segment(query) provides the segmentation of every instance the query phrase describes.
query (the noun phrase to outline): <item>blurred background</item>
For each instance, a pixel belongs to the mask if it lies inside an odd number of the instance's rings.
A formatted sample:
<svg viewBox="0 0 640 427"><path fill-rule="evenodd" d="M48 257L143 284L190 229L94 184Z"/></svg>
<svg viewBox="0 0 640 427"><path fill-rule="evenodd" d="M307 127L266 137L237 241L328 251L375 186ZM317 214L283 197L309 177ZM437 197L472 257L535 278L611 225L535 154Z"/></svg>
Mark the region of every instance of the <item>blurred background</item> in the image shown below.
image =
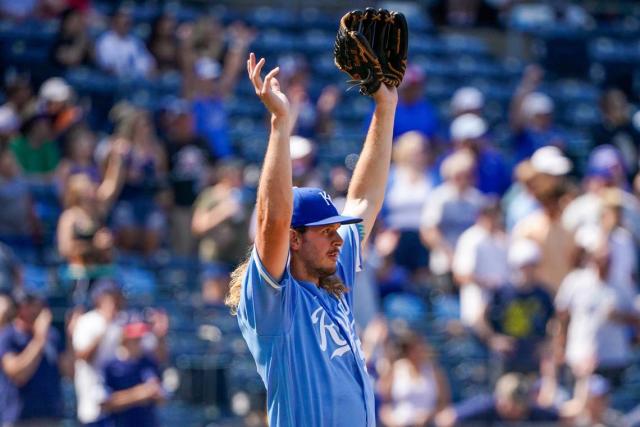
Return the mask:
<svg viewBox="0 0 640 427"><path fill-rule="evenodd" d="M251 245L254 198L268 135L268 118L244 73L248 51L267 59L267 67L281 66L279 80L294 109L291 149L295 185L324 186L338 205L344 197L373 110L372 100L346 88L348 78L334 67L332 49L340 17L349 9L340 1L200 1L0 0L0 418L3 426L265 426L265 391L238 327L223 302L232 270ZM366 269L358 278L354 309L377 398L379 426L525 425L640 426L640 307L637 268L640 233L640 37L640 4L634 1L425 0L413 2L352 2L348 8L384 7L405 13L410 29L409 60L395 121L393 162L384 206L367 249Z"/></svg>

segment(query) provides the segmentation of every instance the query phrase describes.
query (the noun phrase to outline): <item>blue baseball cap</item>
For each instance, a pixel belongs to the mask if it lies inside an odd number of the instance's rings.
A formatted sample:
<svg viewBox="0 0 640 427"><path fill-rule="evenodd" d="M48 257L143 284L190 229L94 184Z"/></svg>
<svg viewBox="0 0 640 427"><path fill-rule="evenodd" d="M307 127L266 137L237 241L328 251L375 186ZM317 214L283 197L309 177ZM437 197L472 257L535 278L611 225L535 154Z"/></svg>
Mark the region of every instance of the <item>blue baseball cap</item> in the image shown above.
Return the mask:
<svg viewBox="0 0 640 427"><path fill-rule="evenodd" d="M362 222L362 218L340 215L337 209L333 203L328 193L321 189L308 187L293 187L293 212L291 226L293 228L304 226L316 226L334 224L338 223L343 224L352 224Z"/></svg>

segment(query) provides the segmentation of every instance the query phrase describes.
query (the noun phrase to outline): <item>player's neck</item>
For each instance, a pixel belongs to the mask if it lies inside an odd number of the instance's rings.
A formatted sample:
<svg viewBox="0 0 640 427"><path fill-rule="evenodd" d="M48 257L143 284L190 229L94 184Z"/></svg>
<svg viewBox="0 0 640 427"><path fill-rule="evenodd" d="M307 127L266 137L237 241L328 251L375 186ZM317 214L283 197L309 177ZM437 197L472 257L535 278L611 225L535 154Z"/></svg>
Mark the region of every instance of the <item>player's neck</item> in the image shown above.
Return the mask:
<svg viewBox="0 0 640 427"><path fill-rule="evenodd" d="M290 268L291 274L296 281L302 281L312 283L319 285L319 277L316 276L309 272L304 263L297 259L296 257L292 256L290 264Z"/></svg>

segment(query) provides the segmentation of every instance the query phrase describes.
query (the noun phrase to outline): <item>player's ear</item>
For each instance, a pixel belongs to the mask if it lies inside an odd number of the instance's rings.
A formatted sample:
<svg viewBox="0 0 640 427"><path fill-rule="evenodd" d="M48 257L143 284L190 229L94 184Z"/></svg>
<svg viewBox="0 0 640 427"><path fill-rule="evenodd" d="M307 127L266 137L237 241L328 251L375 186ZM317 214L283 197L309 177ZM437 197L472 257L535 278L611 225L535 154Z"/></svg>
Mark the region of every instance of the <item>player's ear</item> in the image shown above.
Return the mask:
<svg viewBox="0 0 640 427"><path fill-rule="evenodd" d="M290 230L290 246L292 250L295 250L299 249L301 242L301 232L300 234L297 230L291 229Z"/></svg>

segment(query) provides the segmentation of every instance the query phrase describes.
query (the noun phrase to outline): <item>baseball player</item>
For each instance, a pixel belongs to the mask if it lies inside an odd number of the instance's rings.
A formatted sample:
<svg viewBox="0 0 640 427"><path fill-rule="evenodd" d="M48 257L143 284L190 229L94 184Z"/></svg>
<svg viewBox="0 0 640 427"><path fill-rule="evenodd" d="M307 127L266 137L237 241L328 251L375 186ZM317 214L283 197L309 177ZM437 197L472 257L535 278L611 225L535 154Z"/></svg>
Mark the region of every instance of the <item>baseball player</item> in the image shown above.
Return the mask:
<svg viewBox="0 0 640 427"><path fill-rule="evenodd" d="M281 92L277 78L278 68L272 69L263 80L260 74L266 59L257 60L252 52L247 62L248 73L258 96L271 114L271 131L260 180L257 198L257 232L254 246L248 260L233 272L227 304L236 312L242 333L255 360L258 371L266 387L269 422L271 426L346 426L350 427L375 426L374 394L355 327L352 308L355 273L361 268L361 250L382 205L390 161L392 134L397 98L397 89L383 84L373 95L376 107L362 151L351 181L344 211L340 215L326 192L316 188L293 188L289 141L290 106L287 97Z"/></svg>

